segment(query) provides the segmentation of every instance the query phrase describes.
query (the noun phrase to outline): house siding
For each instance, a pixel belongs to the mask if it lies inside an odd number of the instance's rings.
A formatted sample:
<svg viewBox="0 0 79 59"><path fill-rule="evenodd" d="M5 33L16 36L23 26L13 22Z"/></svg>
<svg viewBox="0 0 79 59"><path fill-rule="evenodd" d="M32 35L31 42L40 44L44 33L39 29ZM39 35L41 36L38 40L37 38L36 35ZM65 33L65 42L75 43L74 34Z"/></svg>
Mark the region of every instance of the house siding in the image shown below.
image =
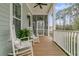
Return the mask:
<svg viewBox="0 0 79 59"><path fill-rule="evenodd" d="M0 56L7 56L8 54L12 49L11 42L9 42L10 38L10 4L8 3L0 3ZM24 2L22 5L22 14L21 23L21 27L22 29L25 28L29 27L29 20L27 18L28 13L32 14L30 12L30 11L26 4ZM31 14L31 19L32 19L32 15Z"/></svg>
<svg viewBox="0 0 79 59"><path fill-rule="evenodd" d="M30 13L31 14L29 9L25 3L23 4L22 5L22 16L21 25L22 23L21 27L22 29L25 28L29 27L29 20L27 19L27 15Z"/></svg>
<svg viewBox="0 0 79 59"><path fill-rule="evenodd" d="M8 42L10 38L10 24L9 26L10 22L9 24L10 20L10 4L8 3L0 3L0 56L3 55L1 56L6 55L8 55L9 49L9 42Z"/></svg>

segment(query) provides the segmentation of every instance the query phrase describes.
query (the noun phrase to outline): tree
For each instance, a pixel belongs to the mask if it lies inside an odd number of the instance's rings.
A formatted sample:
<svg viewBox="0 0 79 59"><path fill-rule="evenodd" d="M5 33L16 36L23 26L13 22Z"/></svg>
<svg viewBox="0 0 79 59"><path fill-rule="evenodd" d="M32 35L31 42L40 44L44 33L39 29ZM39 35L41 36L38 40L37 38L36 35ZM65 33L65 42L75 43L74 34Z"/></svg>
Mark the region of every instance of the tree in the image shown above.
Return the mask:
<svg viewBox="0 0 79 59"><path fill-rule="evenodd" d="M79 30L79 17L77 18L76 18L73 24L73 29Z"/></svg>
<svg viewBox="0 0 79 59"><path fill-rule="evenodd" d="M73 9L72 11L74 4L66 4L68 5L72 5L67 8L65 8L61 10L56 13L56 20L62 19L63 23L63 29L69 28L70 30L69 26L71 26L71 30L72 28L71 23L72 25L72 19L70 18L73 18L72 13ZM71 24L67 25L66 22L66 16L69 16L70 19L69 20L70 22L69 23ZM68 27L67 28L67 26L68 26Z"/></svg>

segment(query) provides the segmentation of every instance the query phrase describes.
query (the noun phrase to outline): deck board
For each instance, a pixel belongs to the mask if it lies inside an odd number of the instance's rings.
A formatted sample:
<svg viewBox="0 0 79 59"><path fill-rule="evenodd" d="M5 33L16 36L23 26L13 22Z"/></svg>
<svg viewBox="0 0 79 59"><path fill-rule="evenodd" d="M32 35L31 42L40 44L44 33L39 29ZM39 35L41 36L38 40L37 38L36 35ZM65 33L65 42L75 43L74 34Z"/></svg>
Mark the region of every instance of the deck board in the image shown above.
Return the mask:
<svg viewBox="0 0 79 59"><path fill-rule="evenodd" d="M68 56L56 45L53 41L49 40L51 39L46 36L42 36L44 37L40 37L39 41L40 39L40 43L37 43L33 44L33 50L34 56Z"/></svg>

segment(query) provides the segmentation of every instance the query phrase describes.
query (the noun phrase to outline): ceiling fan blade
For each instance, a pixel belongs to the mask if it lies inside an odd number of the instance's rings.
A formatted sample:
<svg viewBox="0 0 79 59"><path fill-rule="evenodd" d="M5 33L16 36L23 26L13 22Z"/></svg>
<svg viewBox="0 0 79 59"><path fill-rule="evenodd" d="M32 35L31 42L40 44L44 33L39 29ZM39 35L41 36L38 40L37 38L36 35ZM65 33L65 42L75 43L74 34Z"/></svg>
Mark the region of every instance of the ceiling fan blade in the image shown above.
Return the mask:
<svg viewBox="0 0 79 59"><path fill-rule="evenodd" d="M41 9L43 8L41 7L43 6L39 5Z"/></svg>
<svg viewBox="0 0 79 59"><path fill-rule="evenodd" d="M34 9L37 5L38 7L38 4L33 7Z"/></svg>
<svg viewBox="0 0 79 59"><path fill-rule="evenodd" d="M42 3L40 4L42 5L46 5L48 4Z"/></svg>

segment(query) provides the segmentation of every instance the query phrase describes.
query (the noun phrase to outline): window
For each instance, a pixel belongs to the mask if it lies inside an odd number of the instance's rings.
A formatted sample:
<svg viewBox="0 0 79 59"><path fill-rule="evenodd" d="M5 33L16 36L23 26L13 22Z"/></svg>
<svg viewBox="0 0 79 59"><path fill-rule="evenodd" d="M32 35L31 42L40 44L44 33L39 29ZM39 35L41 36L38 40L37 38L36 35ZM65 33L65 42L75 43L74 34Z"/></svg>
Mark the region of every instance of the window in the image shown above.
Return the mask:
<svg viewBox="0 0 79 59"><path fill-rule="evenodd" d="M30 15L27 15L27 17L29 21L29 27L31 27L31 22Z"/></svg>
<svg viewBox="0 0 79 59"><path fill-rule="evenodd" d="M21 29L21 5L18 3L13 3L13 23L15 26L15 30L16 32Z"/></svg>
<svg viewBox="0 0 79 59"><path fill-rule="evenodd" d="M14 18L13 21L14 26L15 24L15 30L16 32L21 29L21 21L17 19Z"/></svg>
<svg viewBox="0 0 79 59"><path fill-rule="evenodd" d="M15 4L14 2L13 7L13 16L17 17L17 18L21 19L21 5L17 3Z"/></svg>

